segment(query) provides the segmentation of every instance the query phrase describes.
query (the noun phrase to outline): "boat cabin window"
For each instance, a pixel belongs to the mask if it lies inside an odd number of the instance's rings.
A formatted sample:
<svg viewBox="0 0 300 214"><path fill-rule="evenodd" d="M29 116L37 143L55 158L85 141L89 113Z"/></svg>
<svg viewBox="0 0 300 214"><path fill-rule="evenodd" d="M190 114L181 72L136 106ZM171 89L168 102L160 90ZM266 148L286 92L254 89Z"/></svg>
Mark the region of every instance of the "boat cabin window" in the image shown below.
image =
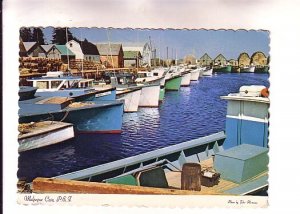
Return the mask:
<svg viewBox="0 0 300 214"><path fill-rule="evenodd" d="M51 87L52 89L57 88L59 87L62 82L63 81L51 81Z"/></svg>
<svg viewBox="0 0 300 214"><path fill-rule="evenodd" d="M138 73L137 76L138 74L138 78L142 78L147 77L146 73Z"/></svg>
<svg viewBox="0 0 300 214"><path fill-rule="evenodd" d="M49 87L49 82L47 81L37 81L36 87L39 89L48 89Z"/></svg>
<svg viewBox="0 0 300 214"><path fill-rule="evenodd" d="M158 73L156 72L152 74L155 76L158 76Z"/></svg>

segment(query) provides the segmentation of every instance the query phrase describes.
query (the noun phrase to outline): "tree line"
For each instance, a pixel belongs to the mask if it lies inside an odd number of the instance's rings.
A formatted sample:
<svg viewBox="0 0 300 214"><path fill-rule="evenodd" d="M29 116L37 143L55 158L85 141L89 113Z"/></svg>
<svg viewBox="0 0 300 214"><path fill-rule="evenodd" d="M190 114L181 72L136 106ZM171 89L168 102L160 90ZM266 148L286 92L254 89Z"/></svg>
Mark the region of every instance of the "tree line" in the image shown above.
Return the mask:
<svg viewBox="0 0 300 214"><path fill-rule="evenodd" d="M44 34L41 28L21 28L20 31L20 36L23 42L36 42L40 45L42 45L46 44L45 41ZM72 34L67 28L54 28L52 34L52 41L51 39L52 44L64 45L67 41L74 40L78 42L79 40L74 36ZM68 38L66 36L67 34Z"/></svg>

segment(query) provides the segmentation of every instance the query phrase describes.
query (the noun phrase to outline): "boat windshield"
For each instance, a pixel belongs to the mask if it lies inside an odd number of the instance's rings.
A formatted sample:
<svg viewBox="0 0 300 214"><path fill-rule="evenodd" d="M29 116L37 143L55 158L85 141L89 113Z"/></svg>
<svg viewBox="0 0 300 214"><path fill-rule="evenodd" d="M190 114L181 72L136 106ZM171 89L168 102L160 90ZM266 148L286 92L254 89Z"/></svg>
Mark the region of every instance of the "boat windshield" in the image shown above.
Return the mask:
<svg viewBox="0 0 300 214"><path fill-rule="evenodd" d="M49 81L38 81L36 85L37 88L40 89L48 89L49 87Z"/></svg>
<svg viewBox="0 0 300 214"><path fill-rule="evenodd" d="M145 73L139 73L137 74L138 78L142 78L147 77L147 74Z"/></svg>

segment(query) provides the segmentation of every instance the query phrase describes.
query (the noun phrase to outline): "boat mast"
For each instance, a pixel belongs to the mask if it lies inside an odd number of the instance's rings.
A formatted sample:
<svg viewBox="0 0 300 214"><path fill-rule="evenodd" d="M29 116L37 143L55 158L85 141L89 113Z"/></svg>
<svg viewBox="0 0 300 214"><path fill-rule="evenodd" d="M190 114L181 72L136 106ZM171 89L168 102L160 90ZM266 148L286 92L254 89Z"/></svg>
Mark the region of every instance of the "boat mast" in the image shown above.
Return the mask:
<svg viewBox="0 0 300 214"><path fill-rule="evenodd" d="M81 62L82 70L81 68L82 77L84 77L84 74L83 70L84 62L83 63L84 59L84 55L83 53L83 58ZM82 48L82 30L80 30L81 36L81 41L80 39L81 45Z"/></svg>
<svg viewBox="0 0 300 214"><path fill-rule="evenodd" d="M114 64L113 60L111 47L109 35L109 31L107 28L107 35L109 48L110 52L111 60L113 68L114 70Z"/></svg>
<svg viewBox="0 0 300 214"><path fill-rule="evenodd" d="M175 63L177 67L177 49L175 49Z"/></svg>

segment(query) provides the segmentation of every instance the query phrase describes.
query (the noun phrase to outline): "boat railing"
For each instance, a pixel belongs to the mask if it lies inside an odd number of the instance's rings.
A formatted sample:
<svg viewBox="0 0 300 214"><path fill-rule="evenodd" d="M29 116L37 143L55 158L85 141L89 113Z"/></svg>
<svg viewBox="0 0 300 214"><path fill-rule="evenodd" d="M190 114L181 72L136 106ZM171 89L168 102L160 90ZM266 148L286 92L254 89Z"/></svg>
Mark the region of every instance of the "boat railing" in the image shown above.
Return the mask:
<svg viewBox="0 0 300 214"><path fill-rule="evenodd" d="M75 180L82 180L86 179L91 180L92 177L118 170L122 172L119 175L126 173L126 168L130 168L129 172L130 171L144 167L150 164L155 164L159 161L166 159L178 168L181 168L182 163L186 161L190 158L196 161L204 160L208 158L215 153L223 149L222 145L226 137L224 132L220 132L203 137L163 148L145 153L115 161L108 163L69 173L55 177L56 178L68 179Z"/></svg>

